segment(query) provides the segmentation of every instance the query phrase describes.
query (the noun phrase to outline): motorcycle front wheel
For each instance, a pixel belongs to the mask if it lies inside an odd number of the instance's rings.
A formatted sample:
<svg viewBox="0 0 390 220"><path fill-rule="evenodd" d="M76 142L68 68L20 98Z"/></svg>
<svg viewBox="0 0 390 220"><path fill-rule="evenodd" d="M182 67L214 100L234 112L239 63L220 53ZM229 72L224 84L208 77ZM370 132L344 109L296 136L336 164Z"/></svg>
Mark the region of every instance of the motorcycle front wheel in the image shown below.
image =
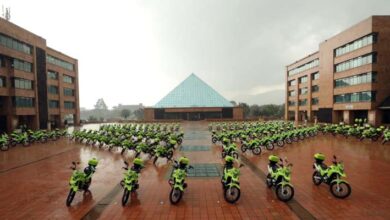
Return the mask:
<svg viewBox="0 0 390 220"><path fill-rule="evenodd" d="M284 142L282 140L278 140L277 143L277 144L279 147L283 147L284 146Z"/></svg>
<svg viewBox="0 0 390 220"><path fill-rule="evenodd" d="M9 149L9 145L7 144L5 144L1 146L1 151L8 151Z"/></svg>
<svg viewBox="0 0 390 220"><path fill-rule="evenodd" d="M256 147L252 149L252 153L256 155L260 155L261 153L261 148L260 147Z"/></svg>
<svg viewBox="0 0 390 220"><path fill-rule="evenodd" d="M270 143L266 144L267 151L268 150L273 150L274 149L274 145L271 143Z"/></svg>
<svg viewBox="0 0 390 220"><path fill-rule="evenodd" d="M73 191L73 189L70 189L69 194L68 194L66 202L66 206L70 206L73 200L76 193L77 192Z"/></svg>
<svg viewBox="0 0 390 220"><path fill-rule="evenodd" d="M243 144L241 147L241 150L244 154L246 152L247 148L247 146Z"/></svg>
<svg viewBox="0 0 390 220"><path fill-rule="evenodd" d="M349 184L344 182L342 182L338 184L336 182L332 182L330 186L330 190L333 196L335 196L337 198L343 199L347 197L351 194L351 188Z"/></svg>
<svg viewBox="0 0 390 220"><path fill-rule="evenodd" d="M224 197L226 201L230 203L234 203L238 201L240 197L240 189L236 187L228 187L230 188L226 188L224 192Z"/></svg>
<svg viewBox="0 0 390 220"><path fill-rule="evenodd" d="M289 185L286 185L282 187L281 185L278 185L276 189L276 194L279 200L286 202L292 199L294 195L294 188Z"/></svg>
<svg viewBox="0 0 390 220"><path fill-rule="evenodd" d="M122 206L125 206L128 202L130 195L130 191L126 189L125 188L122 198Z"/></svg>
<svg viewBox="0 0 390 220"><path fill-rule="evenodd" d="M170 193L170 200L171 204L176 204L181 200L183 193L181 190L172 188L171 192Z"/></svg>

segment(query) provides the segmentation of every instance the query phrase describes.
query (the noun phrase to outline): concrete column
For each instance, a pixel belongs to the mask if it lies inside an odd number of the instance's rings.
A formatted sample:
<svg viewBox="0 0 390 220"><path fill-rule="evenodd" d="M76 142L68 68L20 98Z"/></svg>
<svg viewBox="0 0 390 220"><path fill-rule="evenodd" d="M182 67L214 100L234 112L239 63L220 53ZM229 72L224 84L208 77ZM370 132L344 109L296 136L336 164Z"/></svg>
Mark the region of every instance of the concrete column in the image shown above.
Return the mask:
<svg viewBox="0 0 390 220"><path fill-rule="evenodd" d="M352 122L352 120L351 111L347 110L344 110L343 113L344 123L347 124L351 124Z"/></svg>
<svg viewBox="0 0 390 220"><path fill-rule="evenodd" d="M382 112L379 110L369 110L368 113L368 123L374 126L380 126L382 119Z"/></svg>

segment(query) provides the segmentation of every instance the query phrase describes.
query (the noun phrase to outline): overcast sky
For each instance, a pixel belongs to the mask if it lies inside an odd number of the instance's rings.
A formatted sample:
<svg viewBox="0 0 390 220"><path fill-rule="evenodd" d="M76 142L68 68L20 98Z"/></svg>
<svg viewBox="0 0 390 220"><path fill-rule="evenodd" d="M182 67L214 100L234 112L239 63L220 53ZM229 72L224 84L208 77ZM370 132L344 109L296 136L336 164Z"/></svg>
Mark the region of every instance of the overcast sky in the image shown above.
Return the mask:
<svg viewBox="0 0 390 220"><path fill-rule="evenodd" d="M50 0L0 0L0 4L11 7L11 21L20 26L46 39L48 45L79 60L80 94L80 107L92 108L98 98L103 98L110 107L119 104L135 104L154 105L179 83L193 72L228 99L252 104L279 103L284 102L284 76L285 66L317 50L320 42L372 15L390 15L390 0L171 0L81 0L68 0L64 1Z"/></svg>

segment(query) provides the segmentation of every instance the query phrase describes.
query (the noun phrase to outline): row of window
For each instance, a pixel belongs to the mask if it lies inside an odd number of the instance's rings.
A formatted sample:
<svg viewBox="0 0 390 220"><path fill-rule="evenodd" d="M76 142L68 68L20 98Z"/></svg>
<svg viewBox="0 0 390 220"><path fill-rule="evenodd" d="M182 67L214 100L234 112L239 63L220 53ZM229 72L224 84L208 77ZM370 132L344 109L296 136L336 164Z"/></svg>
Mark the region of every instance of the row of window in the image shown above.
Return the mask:
<svg viewBox="0 0 390 220"><path fill-rule="evenodd" d="M299 80L299 84L304 83L306 83L308 81L308 77L306 76L302 76L304 77L301 77L297 80Z"/></svg>
<svg viewBox="0 0 390 220"><path fill-rule="evenodd" d="M18 78L14 78L13 82L13 86L14 88L23 89L32 90L33 88L33 81L26 79Z"/></svg>
<svg viewBox="0 0 390 220"><path fill-rule="evenodd" d="M48 70L47 74L49 79L58 80L58 72L52 71L53 70Z"/></svg>
<svg viewBox="0 0 390 220"><path fill-rule="evenodd" d="M25 61L14 58L13 61L13 65L12 63L13 68L27 72L32 72L32 63Z"/></svg>
<svg viewBox="0 0 390 220"><path fill-rule="evenodd" d="M75 103L70 101L64 101L64 108L67 109L74 109L75 107Z"/></svg>
<svg viewBox="0 0 390 220"><path fill-rule="evenodd" d="M335 87L336 88L340 87L349 86L367 83L371 83L376 82L376 78L377 74L376 72L367 72L369 73L365 73L348 77L339 79L337 79L334 81Z"/></svg>
<svg viewBox="0 0 390 220"><path fill-rule="evenodd" d="M68 70L73 71L74 69L74 65L68 62L55 57L47 54L46 58L47 62L48 62L55 65L59 66Z"/></svg>
<svg viewBox="0 0 390 220"><path fill-rule="evenodd" d="M335 65L335 71L338 72L344 71L349 69L376 62L376 54L368 54L355 58L351 59Z"/></svg>
<svg viewBox="0 0 390 220"><path fill-rule="evenodd" d="M298 103L299 106L306 106L307 104L307 99L301 99L303 100L299 100ZM313 105L318 105L319 101L319 99L317 98L312 98L311 103ZM288 101L288 105L291 106L296 106L296 102L294 101Z"/></svg>
<svg viewBox="0 0 390 220"><path fill-rule="evenodd" d="M314 80L320 79L319 78L320 75L319 72L316 72L311 74L311 79ZM302 76L304 77L301 77L297 80L299 80L299 83L306 83L308 81L308 77L306 76ZM292 80L288 81L288 86L292 86L296 85L297 81L296 83L296 80Z"/></svg>
<svg viewBox="0 0 390 220"><path fill-rule="evenodd" d="M297 74L306 70L310 69L319 65L319 59L316 59L312 61L297 67L289 71L288 72L288 76L291 76Z"/></svg>
<svg viewBox="0 0 390 220"><path fill-rule="evenodd" d="M31 46L27 44L12 38L0 33L0 44L11 49L13 49L27 54L31 54L32 52L32 48Z"/></svg>
<svg viewBox="0 0 390 220"><path fill-rule="evenodd" d="M376 42L377 36L376 38L376 34L371 34L366 36L365 36L356 40L352 42L335 49L335 55L336 57L350 52L358 49Z"/></svg>
<svg viewBox="0 0 390 220"><path fill-rule="evenodd" d="M67 88L63 88L63 92L64 96L74 96L75 94L74 89ZM50 85L48 87L48 92L52 94L57 94L59 93L59 89L58 86Z"/></svg>
<svg viewBox="0 0 390 220"><path fill-rule="evenodd" d="M334 96L334 103L342 103L361 102L368 102L375 101L376 97L376 92L374 91L365 91L363 92L349 93L345 94L337 95Z"/></svg>
<svg viewBox="0 0 390 220"><path fill-rule="evenodd" d="M48 102L49 108L59 108L59 101L57 100L49 100L49 104ZM64 101L64 105L65 109L74 109L75 103L70 101Z"/></svg>
<svg viewBox="0 0 390 220"><path fill-rule="evenodd" d="M74 83L74 78L70 76L64 74L63 77L63 82L69 83L72 84Z"/></svg>
<svg viewBox="0 0 390 220"><path fill-rule="evenodd" d="M301 88L299 89L299 93L300 95L304 95L308 93L308 88L306 87ZM312 93L318 92L319 90L319 86L317 85L313 85L311 89ZM296 96L296 94L295 90L290 90L292 91L288 91L288 96L291 97Z"/></svg>
<svg viewBox="0 0 390 220"><path fill-rule="evenodd" d="M12 102L13 100L13 106L16 107L27 107L29 108L34 107L34 98L28 97L13 97Z"/></svg>
<svg viewBox="0 0 390 220"><path fill-rule="evenodd" d="M59 73L51 70L48 70L47 74L49 79L58 80L59 76ZM63 74L63 82L69 83L72 84L74 83L74 77L66 75L67 74Z"/></svg>

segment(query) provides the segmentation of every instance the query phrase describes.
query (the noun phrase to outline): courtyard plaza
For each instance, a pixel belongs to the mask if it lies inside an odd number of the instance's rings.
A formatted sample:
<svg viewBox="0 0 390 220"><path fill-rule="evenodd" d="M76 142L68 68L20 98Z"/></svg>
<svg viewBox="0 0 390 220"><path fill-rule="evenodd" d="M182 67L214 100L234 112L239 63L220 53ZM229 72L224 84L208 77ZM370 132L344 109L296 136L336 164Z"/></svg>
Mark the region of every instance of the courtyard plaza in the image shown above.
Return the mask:
<svg viewBox="0 0 390 220"><path fill-rule="evenodd" d="M123 160L132 161L133 157L132 153L122 156L119 151L102 149L77 143L64 138L58 141L44 144L34 144L29 147L17 146L5 152L0 152L0 207L1 219L390 219L390 149L388 145L382 145L378 142L362 141L336 136L318 134L318 136L300 141L281 148L277 147L272 151L264 151L259 157L249 153L241 154L239 159L244 166L240 168L240 180L241 196L237 204L229 204L224 199L220 178L223 163L220 146L211 144L211 138L207 122L182 122L181 126L184 134L183 148L179 147L175 152L174 159L183 156L189 157L191 165L211 165L218 167L217 176L187 177L188 186L180 203L172 206L169 201L170 186L168 180L172 165L164 159L159 159L155 167L149 159L139 178L139 188L126 207L122 207L121 200L123 190L119 183L123 177ZM344 162L348 181L352 188L352 195L344 200L333 197L327 185L315 186L312 181L313 165L313 154L321 152L327 156L326 163L330 165L334 154ZM294 199L286 203L279 201L272 189L267 188L265 181L268 159L270 154L275 154L282 158L286 157L293 164L291 181L294 186L295 194ZM69 189L69 180L72 171L70 167L72 161L81 161L79 168L83 169L91 157L96 157L100 160L90 188L91 193L77 193L71 207L66 207L65 202ZM93 124L86 128L97 127Z"/></svg>

